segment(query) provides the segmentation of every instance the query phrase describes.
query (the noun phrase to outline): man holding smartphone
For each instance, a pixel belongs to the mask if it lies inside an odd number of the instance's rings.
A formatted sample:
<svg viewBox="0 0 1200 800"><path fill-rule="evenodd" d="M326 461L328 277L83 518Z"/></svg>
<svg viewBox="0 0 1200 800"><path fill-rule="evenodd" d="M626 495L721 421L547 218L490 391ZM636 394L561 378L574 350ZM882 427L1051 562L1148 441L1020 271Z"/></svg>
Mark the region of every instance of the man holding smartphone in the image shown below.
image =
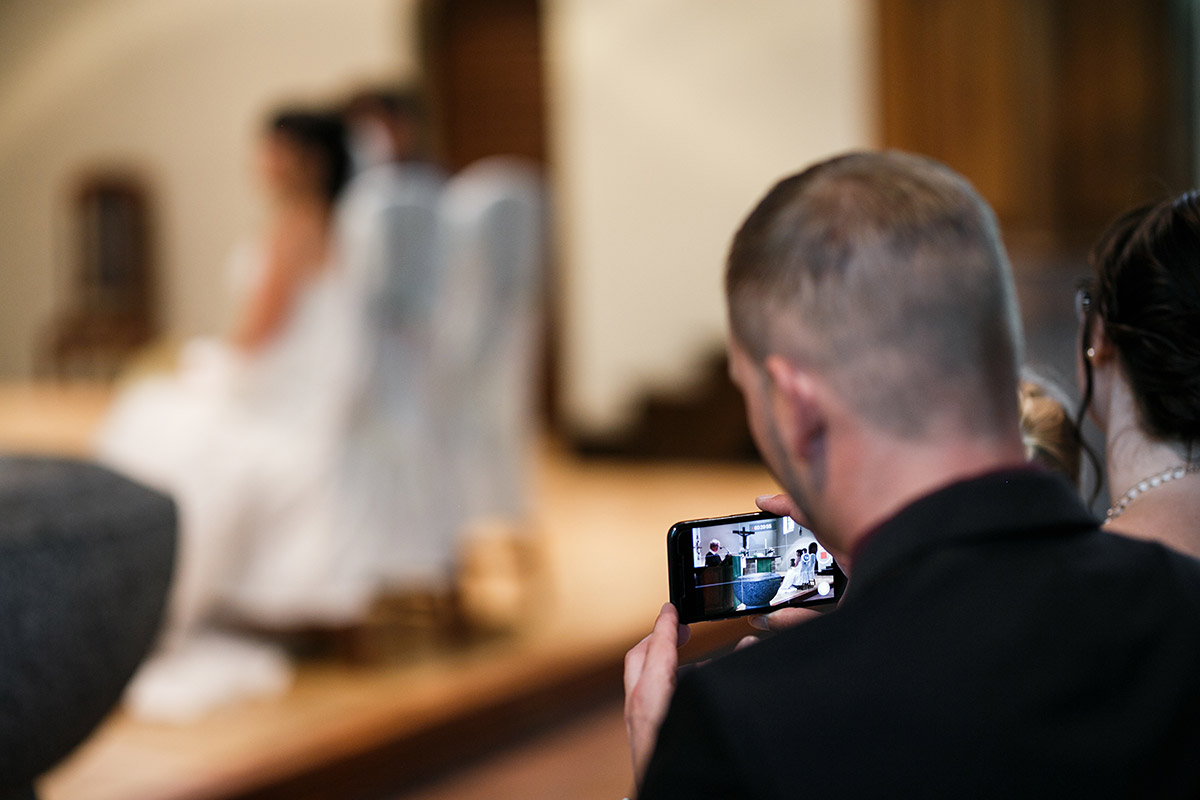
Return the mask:
<svg viewBox="0 0 1200 800"><path fill-rule="evenodd" d="M626 718L640 798L835 797L1200 796L1200 564L1160 546L1101 532L1066 481L1025 465L1016 402L1022 338L1011 274L992 212L963 178L932 160L888 151L850 154L821 163L776 185L747 218L732 243L726 273L732 377L743 393L757 446L790 498L789 506L852 577L838 610L679 676L676 648L687 635L671 605L664 606L652 633L626 656ZM819 764L798 787L791 759Z"/></svg>

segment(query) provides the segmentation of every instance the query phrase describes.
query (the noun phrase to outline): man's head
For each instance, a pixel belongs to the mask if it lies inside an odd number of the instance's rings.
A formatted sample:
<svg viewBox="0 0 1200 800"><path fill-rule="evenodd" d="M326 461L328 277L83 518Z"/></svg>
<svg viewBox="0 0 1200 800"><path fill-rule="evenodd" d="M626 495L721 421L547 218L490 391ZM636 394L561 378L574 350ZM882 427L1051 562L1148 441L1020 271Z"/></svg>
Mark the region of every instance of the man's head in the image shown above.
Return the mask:
<svg viewBox="0 0 1200 800"><path fill-rule="evenodd" d="M817 395L835 400L857 427L897 441L921 442L934 437L1001 437L1016 429L1015 394L1021 354L1019 319L1010 272L992 212L965 179L935 161L897 152L847 154L815 165L778 183L749 215L734 238L727 263L726 286L733 342L731 349L734 376L747 397L752 428L764 457L802 508L807 494L820 493L825 444L820 429L802 430L810 422L819 428L822 420L794 414L799 430L779 431L779 388L785 372L794 376L801 395L811 383ZM802 480L795 470L807 459L810 473Z"/></svg>
<svg viewBox="0 0 1200 800"><path fill-rule="evenodd" d="M715 539L710 542L709 548L711 552L715 553L719 551L720 545L719 540Z"/></svg>
<svg viewBox="0 0 1200 800"><path fill-rule="evenodd" d="M362 91L354 95L345 105L343 115L350 130L355 157L361 167L385 163L410 161L424 156L426 147L425 107L422 97L416 90L407 88L377 88Z"/></svg>

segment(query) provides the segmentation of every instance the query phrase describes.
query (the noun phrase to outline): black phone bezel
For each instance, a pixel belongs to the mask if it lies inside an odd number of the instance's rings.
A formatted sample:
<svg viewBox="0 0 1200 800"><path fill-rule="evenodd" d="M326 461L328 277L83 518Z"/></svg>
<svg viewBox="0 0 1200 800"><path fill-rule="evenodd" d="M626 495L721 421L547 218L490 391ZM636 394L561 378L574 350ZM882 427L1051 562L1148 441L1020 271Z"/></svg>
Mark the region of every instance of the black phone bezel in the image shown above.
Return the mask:
<svg viewBox="0 0 1200 800"><path fill-rule="evenodd" d="M797 599L775 607L736 610L711 614L697 613L689 599L692 595L686 591L684 563L691 564L692 552L691 532L697 528L733 525L765 520L780 519L781 515L760 511L717 517L679 521L670 527L667 533L669 600L677 609L682 624L735 618L745 616L763 614L786 607L827 608L838 603L844 592L849 579L835 561L834 594L828 599ZM686 542L681 549L680 541Z"/></svg>

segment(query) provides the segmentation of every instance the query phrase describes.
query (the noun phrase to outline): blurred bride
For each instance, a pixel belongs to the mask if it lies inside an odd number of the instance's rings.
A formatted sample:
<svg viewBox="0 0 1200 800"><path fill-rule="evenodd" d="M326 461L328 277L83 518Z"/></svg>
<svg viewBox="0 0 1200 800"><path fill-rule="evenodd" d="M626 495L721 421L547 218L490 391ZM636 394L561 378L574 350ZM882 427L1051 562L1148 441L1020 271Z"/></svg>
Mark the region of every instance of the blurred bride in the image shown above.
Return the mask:
<svg viewBox="0 0 1200 800"><path fill-rule="evenodd" d="M334 117L302 111L285 111L272 118L259 143L258 173L270 205L261 240L236 251L231 270L241 309L229 339L189 342L173 375L138 380L118 398L99 434L96 455L102 461L174 496L180 508L180 549L162 649L135 680L129 696L134 707L149 716L187 718L234 696L282 690L290 680L285 659L265 646L208 630L214 617L273 627L339 623L362 616L375 588L366 547L335 525L338 453L360 363L355 290L335 254L332 209L351 172L342 124Z"/></svg>

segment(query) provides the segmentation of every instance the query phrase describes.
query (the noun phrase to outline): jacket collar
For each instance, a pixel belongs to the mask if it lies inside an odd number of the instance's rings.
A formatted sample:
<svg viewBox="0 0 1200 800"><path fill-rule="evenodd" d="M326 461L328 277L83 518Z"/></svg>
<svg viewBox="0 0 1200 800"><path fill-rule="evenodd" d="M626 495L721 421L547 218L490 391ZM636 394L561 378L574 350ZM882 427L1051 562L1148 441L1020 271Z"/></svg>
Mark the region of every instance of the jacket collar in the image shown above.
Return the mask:
<svg viewBox="0 0 1200 800"><path fill-rule="evenodd" d="M1065 479L1039 468L1005 469L957 482L915 501L867 534L860 542L853 563L853 572L845 597L847 601L861 594L893 568L911 564L913 559L932 549L987 539L1067 536L1089 531L1098 531L1098 524L1081 502L1076 491Z"/></svg>

